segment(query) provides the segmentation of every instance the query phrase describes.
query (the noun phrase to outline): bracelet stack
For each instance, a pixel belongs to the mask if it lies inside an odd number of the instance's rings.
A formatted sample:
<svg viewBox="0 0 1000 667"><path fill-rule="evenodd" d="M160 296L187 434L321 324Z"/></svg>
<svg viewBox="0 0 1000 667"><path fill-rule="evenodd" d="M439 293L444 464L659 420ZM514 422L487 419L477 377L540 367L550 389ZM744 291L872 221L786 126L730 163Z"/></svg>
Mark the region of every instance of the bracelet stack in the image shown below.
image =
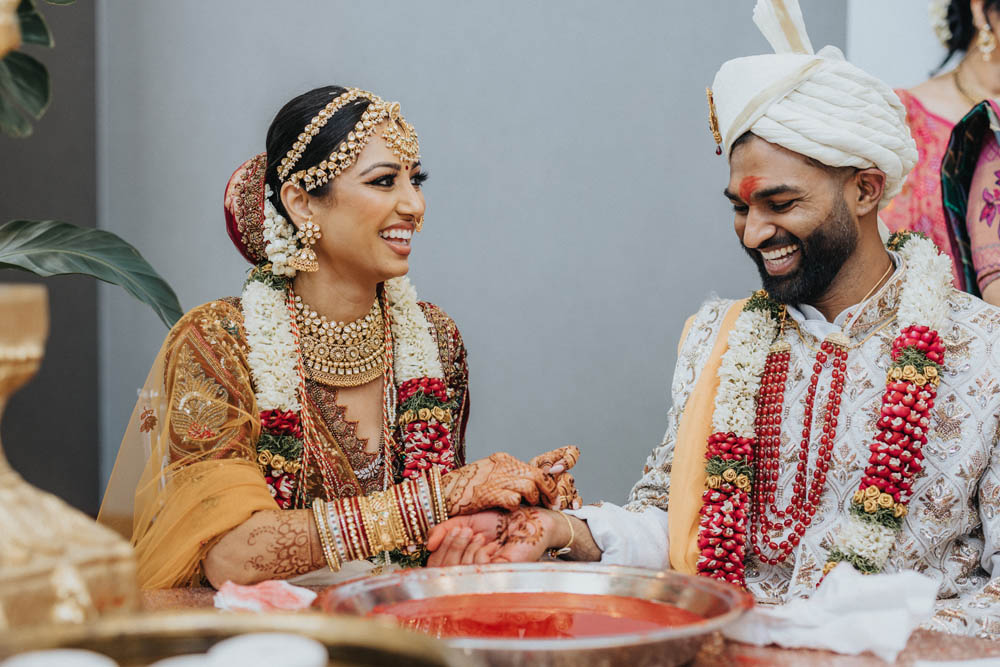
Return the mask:
<svg viewBox="0 0 1000 667"><path fill-rule="evenodd" d="M423 544L431 528L448 518L442 487L440 470L433 466L427 475L398 484L384 491L366 496L347 497L330 502L318 498L313 501L312 509L325 559L331 570L338 571L343 562L366 559L378 553Z"/></svg>

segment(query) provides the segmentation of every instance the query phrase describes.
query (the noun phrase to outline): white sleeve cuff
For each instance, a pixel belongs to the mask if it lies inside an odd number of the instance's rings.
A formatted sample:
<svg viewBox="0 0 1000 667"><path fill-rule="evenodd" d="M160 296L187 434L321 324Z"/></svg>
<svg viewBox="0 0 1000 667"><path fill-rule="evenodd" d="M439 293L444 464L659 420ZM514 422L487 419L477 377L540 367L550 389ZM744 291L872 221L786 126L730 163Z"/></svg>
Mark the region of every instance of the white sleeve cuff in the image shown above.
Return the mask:
<svg viewBox="0 0 1000 667"><path fill-rule="evenodd" d="M596 544L602 551L601 563L663 570L669 568L669 551L667 512L654 507L647 507L641 512L629 511L610 503L604 503L600 506L590 505L577 510L566 510L566 513L586 522Z"/></svg>

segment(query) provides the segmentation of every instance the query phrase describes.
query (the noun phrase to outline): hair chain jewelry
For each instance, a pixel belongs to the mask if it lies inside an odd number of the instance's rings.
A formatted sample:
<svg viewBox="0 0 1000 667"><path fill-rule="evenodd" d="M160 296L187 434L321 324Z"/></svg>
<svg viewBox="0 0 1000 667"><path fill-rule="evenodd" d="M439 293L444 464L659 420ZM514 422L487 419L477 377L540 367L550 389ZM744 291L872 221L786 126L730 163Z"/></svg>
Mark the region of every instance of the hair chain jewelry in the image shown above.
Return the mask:
<svg viewBox="0 0 1000 667"><path fill-rule="evenodd" d="M325 184L348 169L355 161L378 127L384 123L388 124L382 136L390 150L406 165L419 161L419 146L414 128L401 116L399 102L387 102L372 93L353 87L335 98L311 119L281 162L278 171L279 181L287 181L297 185L302 182L306 192ZM291 173L312 140L338 111L359 99L367 99L369 103L361 118L344 141L337 146L327 159L312 167Z"/></svg>

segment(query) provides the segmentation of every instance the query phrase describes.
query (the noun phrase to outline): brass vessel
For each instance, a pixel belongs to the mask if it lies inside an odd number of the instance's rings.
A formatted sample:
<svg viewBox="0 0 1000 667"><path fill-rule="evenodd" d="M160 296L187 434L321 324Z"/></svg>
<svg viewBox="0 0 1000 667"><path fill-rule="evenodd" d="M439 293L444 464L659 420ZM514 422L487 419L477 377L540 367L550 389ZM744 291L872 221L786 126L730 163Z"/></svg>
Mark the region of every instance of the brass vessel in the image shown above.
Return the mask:
<svg viewBox="0 0 1000 667"><path fill-rule="evenodd" d="M9 466L0 443L0 621L0 631L31 625L84 622L108 611L136 609L139 601L134 554L128 543L116 534L54 496L30 485ZM35 375L43 357L48 328L47 290L39 285L0 285L0 418L11 395ZM40 457L46 455L44 442L16 444L34 447Z"/></svg>

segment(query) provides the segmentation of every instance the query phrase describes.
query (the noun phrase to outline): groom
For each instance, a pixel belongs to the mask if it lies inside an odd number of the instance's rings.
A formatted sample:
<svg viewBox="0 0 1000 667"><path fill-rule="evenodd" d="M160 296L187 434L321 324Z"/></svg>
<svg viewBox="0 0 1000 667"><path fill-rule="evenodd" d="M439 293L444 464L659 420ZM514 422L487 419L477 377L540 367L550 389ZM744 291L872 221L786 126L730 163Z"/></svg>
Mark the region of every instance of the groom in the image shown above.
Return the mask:
<svg viewBox="0 0 1000 667"><path fill-rule="evenodd" d="M900 101L888 86L851 64L832 46L814 54L795 1L759 0L754 19L777 53L731 60L720 67L709 95L712 131L730 163L725 195L733 205L735 233L761 274L764 290L746 301L710 300L688 321L681 338L664 443L653 451L624 508L608 503L565 512L532 508L459 517L437 527L430 538L431 564L537 560L548 550L564 558L703 574L745 586L761 603L780 603L809 594L832 566L844 560L865 573L916 569L940 580L937 609L931 628L1000 638L1000 451L997 446L1000 405L1000 354L993 344L1000 329L1000 311L951 287L950 265L924 238L896 238L887 247L880 236L878 210L899 191L917 156Z"/></svg>

